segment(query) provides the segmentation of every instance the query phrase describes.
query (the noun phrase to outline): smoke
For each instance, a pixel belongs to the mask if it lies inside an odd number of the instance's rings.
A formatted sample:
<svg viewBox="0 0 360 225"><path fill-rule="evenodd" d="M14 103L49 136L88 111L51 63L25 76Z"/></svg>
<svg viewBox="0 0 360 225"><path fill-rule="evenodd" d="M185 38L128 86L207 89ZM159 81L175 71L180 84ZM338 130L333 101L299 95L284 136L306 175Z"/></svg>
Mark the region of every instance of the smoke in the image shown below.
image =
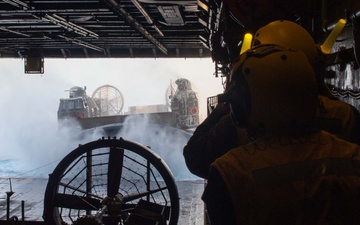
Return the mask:
<svg viewBox="0 0 360 225"><path fill-rule="evenodd" d="M0 154L0 176L23 177L31 176L38 177L46 177L50 174L61 159L79 144L79 140L74 138L74 134L80 133L80 126L74 121L71 122L71 126L63 124L49 123L49 121L39 120L34 119L28 121L24 120L20 125L14 124L13 130L9 129L2 131L2 139L5 140L0 143L0 147L2 150ZM70 124L70 120L65 123Z"/></svg>
<svg viewBox="0 0 360 225"><path fill-rule="evenodd" d="M152 123L152 122L147 114L141 114L137 115L129 115L122 124L115 124L99 127L85 131L82 135L86 137L92 136L96 140L103 136L106 136L105 130L116 130L115 136L118 138L123 138L127 140L134 141L150 148L154 152L162 158L165 163L170 169L175 179L180 180L197 179L197 177L191 174L187 168L182 153L183 148L192 134L179 129L162 124ZM95 137L98 135L97 139Z"/></svg>
<svg viewBox="0 0 360 225"><path fill-rule="evenodd" d="M59 89L63 84L62 80L54 79L44 79L38 76L23 75L23 71L12 71L5 68L5 70L0 70L1 76L0 88L2 92L0 99L0 158L1 162L0 169L0 175L6 175L6 172L12 172L11 175L27 175L29 171L34 171L39 167L48 167L43 170L45 176L50 172L55 165L50 163L64 156L68 148L63 148L65 142L63 133L58 131L57 117L56 113L59 101ZM18 64L17 60L11 63ZM55 87L56 82L60 87ZM7 161L7 165L2 165Z"/></svg>
<svg viewBox="0 0 360 225"><path fill-rule="evenodd" d="M138 116L134 115L127 118L124 123L124 129L120 131L119 136L133 140L141 143L148 146L155 152L161 156L170 168L176 179L191 179L195 177L190 173L185 164L184 158L182 154L183 147L184 147L191 135L191 134L175 128L163 125L155 124L150 122L147 116Z"/></svg>
<svg viewBox="0 0 360 225"><path fill-rule="evenodd" d="M158 123L152 123L146 114L126 116L125 123L102 126L83 131L77 121L73 119L67 119L60 122L56 125L51 125L39 126L30 133L26 129L16 134L16 138L10 134L8 139L14 141L5 145L0 145L2 149L9 144L12 146L10 151L2 152L0 163L0 176L20 177L25 176L45 177L52 172L61 159L78 147L79 144L85 144L89 142L97 140L108 135L105 131L110 129L118 131L114 134L118 138L123 138L127 140L136 142L149 148L163 159L165 163L170 169L175 179L180 180L199 179L190 173L186 166L182 152L183 148L192 134L179 129ZM39 121L31 120L31 126L35 128Z"/></svg>
<svg viewBox="0 0 360 225"><path fill-rule="evenodd" d="M164 95L170 81L182 77L188 79L196 86L200 96L200 112L204 119L206 112L206 97L220 93L222 89L220 79L213 79L212 74L214 69L211 59L205 60L152 60L124 60L101 60L97 59L79 60L45 60L45 73L41 75L24 75L24 64L22 60L9 60L1 59L0 64L0 88L1 92L0 101L0 176L38 176L47 177L53 170L60 160L80 144L99 139L102 134L100 129L94 129L86 137L79 138L76 134L80 132L80 128L76 121L67 121L63 123L58 123L57 114L59 99L68 97L67 90L74 86L86 86L89 94L98 87L105 84L109 84L118 88L125 97L125 111L128 106L160 104L165 104ZM153 124L145 118L139 119L129 118L123 125L122 133L117 135L150 147L155 152L160 155L169 166L176 178L183 179L192 178L183 161L182 150L189 136L181 131L174 128Z"/></svg>

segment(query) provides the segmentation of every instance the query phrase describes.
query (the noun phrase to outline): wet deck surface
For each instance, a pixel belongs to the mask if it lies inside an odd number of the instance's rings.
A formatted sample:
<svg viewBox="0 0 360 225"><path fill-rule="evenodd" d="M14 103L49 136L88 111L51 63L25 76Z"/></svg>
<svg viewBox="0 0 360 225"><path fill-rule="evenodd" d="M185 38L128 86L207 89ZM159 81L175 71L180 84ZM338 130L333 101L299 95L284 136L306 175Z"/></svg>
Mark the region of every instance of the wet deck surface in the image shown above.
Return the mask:
<svg viewBox="0 0 360 225"><path fill-rule="evenodd" d="M25 221L42 221L43 201L45 190L47 183L47 179L43 178L12 178L11 180L13 195L11 196L10 211L10 217L16 216L20 219L22 218L21 213L21 202L24 201L25 217ZM201 196L204 186L204 180L188 180L186 181L176 181L178 189L180 200L179 225L204 225L204 206L201 200ZM0 178L0 220L6 220L6 214L7 210L6 201L6 193L10 191L10 182L8 178Z"/></svg>

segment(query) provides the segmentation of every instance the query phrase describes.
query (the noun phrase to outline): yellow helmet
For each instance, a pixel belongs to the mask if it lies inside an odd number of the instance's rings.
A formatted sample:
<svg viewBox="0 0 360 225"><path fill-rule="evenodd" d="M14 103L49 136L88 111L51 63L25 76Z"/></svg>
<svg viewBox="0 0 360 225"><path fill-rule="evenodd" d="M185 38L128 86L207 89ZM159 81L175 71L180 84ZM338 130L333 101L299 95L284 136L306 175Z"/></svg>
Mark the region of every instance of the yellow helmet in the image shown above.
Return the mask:
<svg viewBox="0 0 360 225"><path fill-rule="evenodd" d="M299 50L304 52L308 59L311 64L315 64L319 61L321 54L320 48L316 45L314 40L310 34L301 26L293 22L285 20L278 20L270 23L262 27L256 31L252 44L252 47L256 46L260 44L273 44L281 46L288 48Z"/></svg>
<svg viewBox="0 0 360 225"><path fill-rule="evenodd" d="M308 126L314 119L317 106L317 88L315 74L312 67L303 52L274 45L260 45L248 50L242 54L234 66L230 78L230 86L228 96L232 116L236 124L240 126L249 126L266 132L286 129L292 129L296 127Z"/></svg>

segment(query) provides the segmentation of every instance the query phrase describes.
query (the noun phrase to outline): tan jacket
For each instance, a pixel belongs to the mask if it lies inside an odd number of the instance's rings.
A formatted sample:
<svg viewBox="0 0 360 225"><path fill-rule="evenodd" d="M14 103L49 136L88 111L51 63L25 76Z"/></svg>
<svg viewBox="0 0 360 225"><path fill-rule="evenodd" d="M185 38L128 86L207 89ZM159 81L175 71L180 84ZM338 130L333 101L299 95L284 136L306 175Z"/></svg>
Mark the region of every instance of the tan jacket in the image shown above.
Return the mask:
<svg viewBox="0 0 360 225"><path fill-rule="evenodd" d="M220 175L225 184L235 210L235 214L238 224L244 224L248 225L255 224L293 224L360 224L360 149L358 145L347 142L325 131L321 131L306 137L293 138L284 136L269 136L261 138L250 144L233 149L213 163L212 166ZM211 188L212 181L208 180L208 188Z"/></svg>
<svg viewBox="0 0 360 225"><path fill-rule="evenodd" d="M317 117L320 123L320 128L329 132L345 140L358 144L360 144L359 129L359 113L356 108L349 104L345 102L337 100L333 100L328 98L324 96L319 95L318 98L319 102L319 106L317 110Z"/></svg>

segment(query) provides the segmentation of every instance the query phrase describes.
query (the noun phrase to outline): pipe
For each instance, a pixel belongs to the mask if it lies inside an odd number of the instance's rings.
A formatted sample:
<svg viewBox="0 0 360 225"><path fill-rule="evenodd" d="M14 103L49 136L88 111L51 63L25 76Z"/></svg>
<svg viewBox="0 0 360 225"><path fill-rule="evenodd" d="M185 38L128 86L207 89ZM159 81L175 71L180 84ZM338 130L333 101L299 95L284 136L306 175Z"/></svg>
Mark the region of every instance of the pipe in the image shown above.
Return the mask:
<svg viewBox="0 0 360 225"><path fill-rule="evenodd" d="M360 17L357 17L352 20L353 24L353 30L354 52L355 60L358 66L359 64L360 66Z"/></svg>
<svg viewBox="0 0 360 225"><path fill-rule="evenodd" d="M349 20L353 20L359 18L360 18L360 11L358 11L356 12L351 14L347 17ZM324 30L325 32L333 30L337 23L333 23L324 28Z"/></svg>
<svg viewBox="0 0 360 225"><path fill-rule="evenodd" d="M359 18L360 18L360 11L358 11L349 15L349 19L353 20Z"/></svg>

